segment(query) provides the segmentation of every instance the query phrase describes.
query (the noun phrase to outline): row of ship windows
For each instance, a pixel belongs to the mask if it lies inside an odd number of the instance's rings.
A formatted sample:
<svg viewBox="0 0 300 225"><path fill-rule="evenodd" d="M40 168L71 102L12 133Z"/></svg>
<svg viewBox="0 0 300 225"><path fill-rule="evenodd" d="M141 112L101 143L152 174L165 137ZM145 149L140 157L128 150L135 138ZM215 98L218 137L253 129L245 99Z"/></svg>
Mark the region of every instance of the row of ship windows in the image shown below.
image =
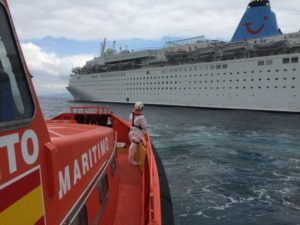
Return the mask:
<svg viewBox="0 0 300 225"><path fill-rule="evenodd" d="M190 84L195 83L214 83L214 82L218 83L223 82L223 83L228 82L238 82L242 81L244 82L253 81L251 82L258 81L272 81L270 80L280 81L281 79L280 79L277 77L273 78L267 78L263 79L261 78L253 79L255 78L249 79L239 79L231 80L233 79L227 80L207 80L201 81L203 80L198 81L194 80L192 81L188 81ZM127 86L138 85L152 85L169 84L177 84L177 83L181 84L183 82L171 81L165 81L167 82L161 81L163 82L140 82L126 83ZM286 81L289 79L287 77L283 77L282 80L283 80ZM292 77L291 80L296 80L296 77ZM103 86L105 85L101 85L99 86Z"/></svg>
<svg viewBox="0 0 300 225"><path fill-rule="evenodd" d="M285 85L281 86L276 85L274 86L252 86L248 87L244 86L242 87L238 86L234 86L224 87L226 86L220 87L196 87L190 87L186 88L178 87L158 87L152 88L138 87L134 88L118 89L111 89L107 88L103 89L95 89L96 91L109 90L115 90L120 91L125 90L129 91L142 90L222 90L220 89L227 90L225 89L231 90L236 89L234 90L245 89L281 89L294 89L296 88L294 85L290 86Z"/></svg>
<svg viewBox="0 0 300 225"><path fill-rule="evenodd" d="M212 69L210 70L219 69L226 69L228 68L228 64L218 64L216 65L194 66L178 68L163 69L162 68L161 73L167 73L185 72L192 71L205 70ZM146 74L150 74L150 71L147 71Z"/></svg>
<svg viewBox="0 0 300 225"><path fill-rule="evenodd" d="M292 63L292 64L297 63L299 63L299 58L297 57L292 57L290 58L283 58L282 61L283 64L287 64ZM271 65L273 64L273 60L262 60L258 61L258 66Z"/></svg>
<svg viewBox="0 0 300 225"><path fill-rule="evenodd" d="M229 97L229 93L221 93L223 94L217 93L219 94L213 93L183 93L181 94L180 92L180 96L196 96L196 95L200 97L204 96L208 96L215 97L213 96L220 97ZM177 93L173 94L174 93L169 93L168 96L164 96L167 98L163 99L149 99L151 98L145 99L151 102L151 101L156 103L163 102L167 102L169 103L177 100L178 96L178 94ZM151 93L151 94L144 92L138 92L133 94L134 96L132 97L137 97L137 99L140 99L140 96L149 96L154 97L156 94L156 96L160 96L161 94L157 92L155 93ZM108 95L111 97L111 95L124 95L124 93L112 92L104 92L106 93L101 92L102 97L103 96ZM231 94L230 92L230 98L235 97L239 97L239 94ZM258 95L251 93L253 94L247 95L250 97L255 97L255 96L259 97L261 96L260 94ZM170 96L173 96L177 98L175 99L169 99ZM297 97L296 93L295 95L294 93L293 97ZM245 96L243 95L242 97L244 98Z"/></svg>
<svg viewBox="0 0 300 225"><path fill-rule="evenodd" d="M213 80L195 81L197 80L192 81L188 81L189 84L194 84L201 83L199 84L206 83L215 83L238 82L249 82L249 81L253 82L260 81L258 82L271 81L279 81L283 80L284 81L288 81L288 78L286 77L282 77L284 78L280 79L277 77L273 78L267 78L263 79L261 78L253 79L255 78L249 79L239 79L231 80L233 79L227 80ZM168 82L167 80L166 82L162 81L163 82L138 82L128 83L124 84L127 86L140 85L165 85L165 84L169 85L178 84L182 84L182 82L172 81ZM111 87L124 86L121 84L92 84L88 85L83 85L92 87L94 86L103 87ZM291 80L294 81L296 80L296 77L292 77Z"/></svg>
<svg viewBox="0 0 300 225"><path fill-rule="evenodd" d="M193 74L187 75L175 75L156 77L157 76L151 77L153 76L147 77L133 77L122 80L118 79L111 79L100 81L106 83L110 82L123 81L128 81L143 80L162 79L168 79L179 78L196 77L201 76L199 77L206 76L212 76L216 75L218 76L222 74L220 73L213 73L209 74L208 73L204 74L197 74L191 75ZM265 71L269 73L274 72L276 72L277 73L281 71L279 69L271 70L269 69ZM223 75L231 75L235 74L237 75L241 74L241 72L237 72L235 73L232 72L228 73L223 73ZM296 67L291 70L293 71L297 71ZM256 71L252 71L248 73L254 74L255 72ZM247 74L248 72L249 71L244 71L243 74ZM289 70L287 69L283 69L284 72L286 72ZM263 73L262 69L257 72L262 73ZM86 83L91 82L89 81L85 81ZM79 82L81 83L85 82L83 81L84 82Z"/></svg>
<svg viewBox="0 0 300 225"><path fill-rule="evenodd" d="M195 71L204 69L208 70L208 69L212 70L217 69L226 69L228 68L228 64L219 64L215 65L210 65L189 67L179 68L164 69L160 72L165 73L172 72L170 73L176 72L174 73L179 72ZM299 62L299 58L297 57L293 57L291 58L283 58L282 63L284 64L293 63L297 63ZM258 63L259 66L267 65L271 65L273 64L273 60L262 60L258 61ZM146 74L148 74L151 72L147 71Z"/></svg>

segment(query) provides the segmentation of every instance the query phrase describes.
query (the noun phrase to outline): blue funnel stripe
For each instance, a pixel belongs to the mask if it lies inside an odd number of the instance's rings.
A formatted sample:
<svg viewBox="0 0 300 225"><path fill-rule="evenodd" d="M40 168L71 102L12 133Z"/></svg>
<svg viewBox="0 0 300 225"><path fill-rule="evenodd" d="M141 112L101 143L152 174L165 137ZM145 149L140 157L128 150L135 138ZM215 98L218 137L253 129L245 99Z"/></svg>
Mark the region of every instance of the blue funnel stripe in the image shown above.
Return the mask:
<svg viewBox="0 0 300 225"><path fill-rule="evenodd" d="M280 35L281 33L279 29L278 28L277 21L275 13L272 12L270 7L269 5L265 5L265 6L254 7L248 8L243 16L239 25L235 32L235 33L231 41L238 41L244 39L250 39L261 38L269 36Z"/></svg>

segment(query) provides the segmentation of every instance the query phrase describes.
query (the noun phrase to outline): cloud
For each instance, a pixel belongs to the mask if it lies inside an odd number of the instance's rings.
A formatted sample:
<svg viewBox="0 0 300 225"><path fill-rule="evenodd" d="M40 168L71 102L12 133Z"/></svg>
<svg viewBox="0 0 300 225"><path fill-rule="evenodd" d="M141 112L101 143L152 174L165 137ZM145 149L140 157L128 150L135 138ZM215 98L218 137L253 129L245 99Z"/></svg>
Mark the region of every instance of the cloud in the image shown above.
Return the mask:
<svg viewBox="0 0 300 225"><path fill-rule="evenodd" d="M60 57L53 53L49 53L45 52L39 47L31 43L24 43L21 45L27 63L30 71L33 76L33 80L35 87L35 89L39 95L49 94L62 93L66 92L65 88L68 84L69 74L71 73L71 69L78 66L82 66L88 60L93 57L89 55L79 55L63 57Z"/></svg>
<svg viewBox="0 0 300 225"><path fill-rule="evenodd" d="M53 0L49 1L33 0L10 0L11 11L15 22L18 33L23 40L41 38L46 36L61 37L82 40L89 40L102 39L107 36L110 39L128 39L133 38L158 39L164 36L194 36L205 35L211 38L215 38L230 39L249 1L231 0L233 1L179 0L109 0L91 0L87 2L79 0ZM278 20L283 31L290 32L297 31L299 27L300 1L296 0L281 1L271 1L273 10L278 13Z"/></svg>

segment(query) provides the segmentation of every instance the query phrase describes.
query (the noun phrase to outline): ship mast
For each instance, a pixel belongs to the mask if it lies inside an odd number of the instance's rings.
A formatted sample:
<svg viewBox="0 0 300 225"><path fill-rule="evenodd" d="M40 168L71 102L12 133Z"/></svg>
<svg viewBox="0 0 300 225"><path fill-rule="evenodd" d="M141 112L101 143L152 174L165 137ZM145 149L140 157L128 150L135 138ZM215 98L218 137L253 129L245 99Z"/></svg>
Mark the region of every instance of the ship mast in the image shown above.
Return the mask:
<svg viewBox="0 0 300 225"><path fill-rule="evenodd" d="M106 39L105 37L103 43L101 43L101 51L100 56L104 56L105 49L106 45Z"/></svg>

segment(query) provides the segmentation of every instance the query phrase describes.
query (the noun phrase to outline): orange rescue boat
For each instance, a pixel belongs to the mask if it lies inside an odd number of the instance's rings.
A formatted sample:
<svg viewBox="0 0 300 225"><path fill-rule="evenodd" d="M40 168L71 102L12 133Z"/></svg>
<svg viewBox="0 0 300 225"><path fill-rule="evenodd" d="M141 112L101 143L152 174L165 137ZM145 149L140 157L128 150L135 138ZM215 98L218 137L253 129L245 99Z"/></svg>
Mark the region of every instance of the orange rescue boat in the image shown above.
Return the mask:
<svg viewBox="0 0 300 225"><path fill-rule="evenodd" d="M167 179L160 159L151 142L149 134L145 136L136 156L140 162L139 166L134 166L128 163L128 148L130 144L128 137L130 126L129 122L113 114L108 107L92 106L71 107L71 112L62 114L45 122L32 84L31 75L26 65L11 19L6 0L0 0L0 17L1 21L0 30L0 224L7 225L47 224L52 225L60 224L85 225L173 225L173 219L172 206Z"/></svg>

